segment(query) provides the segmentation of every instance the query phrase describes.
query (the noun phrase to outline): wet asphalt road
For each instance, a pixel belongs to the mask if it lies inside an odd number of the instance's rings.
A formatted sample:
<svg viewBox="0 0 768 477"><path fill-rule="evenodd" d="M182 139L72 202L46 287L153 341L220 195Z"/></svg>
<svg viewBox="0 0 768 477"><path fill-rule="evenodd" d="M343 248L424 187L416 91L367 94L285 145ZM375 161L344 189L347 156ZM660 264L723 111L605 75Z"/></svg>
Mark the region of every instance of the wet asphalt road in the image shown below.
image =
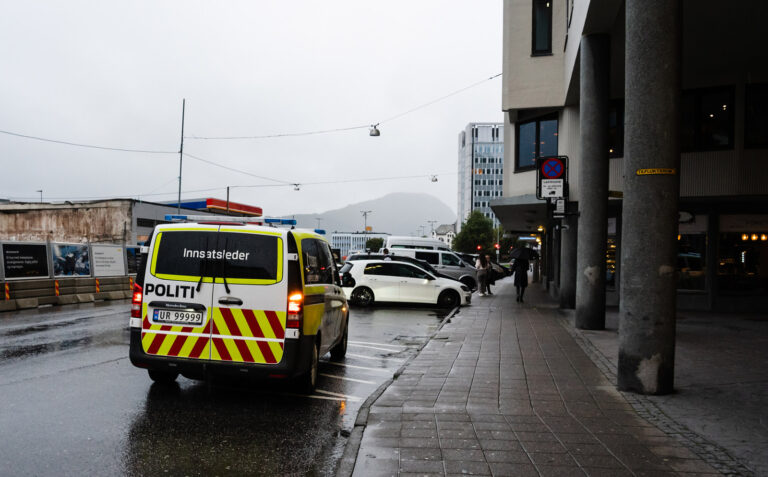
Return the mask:
<svg viewBox="0 0 768 477"><path fill-rule="evenodd" d="M176 386L166 387L153 384L145 371L132 366L128 359L128 316L130 304L126 301L70 306L0 314L0 467L3 475L268 475L284 474L331 475L347 441L342 430L351 430L360 405L406 361L437 327L446 313L428 308L393 307L351 308L348 356L340 365L322 358L317 392L310 396L294 394L290 388L266 381L258 384L197 382L180 377Z"/></svg>

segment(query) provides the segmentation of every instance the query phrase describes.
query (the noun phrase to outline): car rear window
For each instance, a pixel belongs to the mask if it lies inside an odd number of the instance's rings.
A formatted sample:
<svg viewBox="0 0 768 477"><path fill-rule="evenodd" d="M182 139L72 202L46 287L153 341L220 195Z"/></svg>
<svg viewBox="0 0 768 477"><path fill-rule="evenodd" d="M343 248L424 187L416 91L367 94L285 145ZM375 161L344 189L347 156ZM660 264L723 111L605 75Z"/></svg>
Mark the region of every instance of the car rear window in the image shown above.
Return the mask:
<svg viewBox="0 0 768 477"><path fill-rule="evenodd" d="M153 275L169 275L189 277L212 276L225 277L229 279L239 279L280 280L278 259L281 239L276 236L248 233L201 231L164 231L158 236L159 243L156 247L156 258L153 264Z"/></svg>

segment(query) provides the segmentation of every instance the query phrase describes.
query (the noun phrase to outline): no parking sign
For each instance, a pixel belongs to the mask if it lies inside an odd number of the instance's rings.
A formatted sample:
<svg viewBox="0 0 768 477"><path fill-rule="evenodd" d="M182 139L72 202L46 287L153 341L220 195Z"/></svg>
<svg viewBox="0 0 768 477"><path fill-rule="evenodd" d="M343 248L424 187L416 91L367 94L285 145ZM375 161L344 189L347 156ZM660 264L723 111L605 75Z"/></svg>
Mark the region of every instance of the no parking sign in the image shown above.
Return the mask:
<svg viewBox="0 0 768 477"><path fill-rule="evenodd" d="M568 160L567 156L550 156L538 158L536 163L537 173L537 199L558 199L567 197L567 164Z"/></svg>

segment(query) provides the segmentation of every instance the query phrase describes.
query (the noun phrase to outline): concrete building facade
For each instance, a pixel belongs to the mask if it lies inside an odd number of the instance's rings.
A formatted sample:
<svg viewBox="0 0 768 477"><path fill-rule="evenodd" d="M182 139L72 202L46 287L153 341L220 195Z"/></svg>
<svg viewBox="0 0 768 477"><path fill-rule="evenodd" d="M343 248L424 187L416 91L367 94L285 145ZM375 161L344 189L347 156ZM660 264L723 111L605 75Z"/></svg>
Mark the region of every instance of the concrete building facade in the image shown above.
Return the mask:
<svg viewBox="0 0 768 477"><path fill-rule="evenodd" d="M768 4L758 0L730 3L707 0L505 0L502 107L505 112L503 197L491 201L491 207L507 231L533 233L542 226L543 282L564 307L575 308L576 326L590 330L604 327L605 305L619 305L621 321L619 388L663 395L672 389L675 309L686 309L758 312L768 309L768 52L761 34ZM554 219L552 205L536 198L536 158L555 155L568 156L568 182L565 215Z"/></svg>
<svg viewBox="0 0 768 477"><path fill-rule="evenodd" d="M493 221L495 227L499 226L499 221L490 206L491 201L502 196L504 168L504 128L502 123L471 123L459 134L458 143L458 206L457 231L461 230L462 224L473 210L478 210Z"/></svg>

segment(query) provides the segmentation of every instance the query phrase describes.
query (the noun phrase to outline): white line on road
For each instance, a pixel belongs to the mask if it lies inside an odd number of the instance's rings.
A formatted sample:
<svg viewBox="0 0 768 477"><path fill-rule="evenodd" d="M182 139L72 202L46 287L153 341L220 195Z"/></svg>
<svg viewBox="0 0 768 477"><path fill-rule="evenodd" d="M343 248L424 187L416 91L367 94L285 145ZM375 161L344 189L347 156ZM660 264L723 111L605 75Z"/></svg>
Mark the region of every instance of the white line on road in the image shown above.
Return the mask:
<svg viewBox="0 0 768 477"><path fill-rule="evenodd" d="M377 372L390 373L393 371L386 369L376 368L360 366L352 365L330 361L323 361L324 364L328 364L350 368L366 370Z"/></svg>
<svg viewBox="0 0 768 477"><path fill-rule="evenodd" d="M342 398L330 396L314 395L296 394L290 393L286 393L282 395L297 397L317 399L323 400L340 401L344 402L347 401L354 401L356 402L360 400L358 398L352 399Z"/></svg>
<svg viewBox="0 0 768 477"><path fill-rule="evenodd" d="M371 346L366 345L354 344L350 342L348 342L348 346L353 347L371 349L389 352L397 352L401 351L400 349L386 348Z"/></svg>
<svg viewBox="0 0 768 477"><path fill-rule="evenodd" d="M399 345L395 345L384 343L367 342L348 340L348 343L362 344L369 345L385 346L395 348L405 348L405 346Z"/></svg>
<svg viewBox="0 0 768 477"><path fill-rule="evenodd" d="M346 377L329 374L323 373L318 373L322 376L336 379L354 382L365 384L377 384L376 382Z"/></svg>
<svg viewBox="0 0 768 477"><path fill-rule="evenodd" d="M379 357L373 356L369 356L358 354L351 353L347 352L346 356L354 357L364 359L382 361L380 360L388 359L386 360L393 359L388 357L380 356Z"/></svg>

